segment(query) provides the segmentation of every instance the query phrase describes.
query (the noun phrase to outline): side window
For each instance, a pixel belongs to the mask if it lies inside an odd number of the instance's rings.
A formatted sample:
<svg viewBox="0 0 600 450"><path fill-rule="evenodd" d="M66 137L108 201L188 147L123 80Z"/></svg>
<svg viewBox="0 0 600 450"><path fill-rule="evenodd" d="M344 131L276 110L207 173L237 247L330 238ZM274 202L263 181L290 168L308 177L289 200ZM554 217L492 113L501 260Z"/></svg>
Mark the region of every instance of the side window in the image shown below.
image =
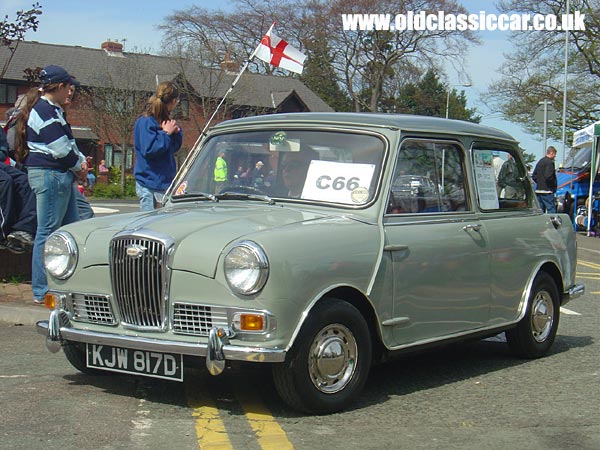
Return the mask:
<svg viewBox="0 0 600 450"><path fill-rule="evenodd" d="M460 147L453 143L408 139L403 142L399 151L392 183L390 197L387 214L431 213L464 211L468 209L468 204L466 192L463 153Z"/></svg>
<svg viewBox="0 0 600 450"><path fill-rule="evenodd" d="M484 210L525 209L529 207L531 202L526 169L515 156L517 150L497 147L490 145L482 145L474 144L473 149L473 161L475 172L478 205Z"/></svg>

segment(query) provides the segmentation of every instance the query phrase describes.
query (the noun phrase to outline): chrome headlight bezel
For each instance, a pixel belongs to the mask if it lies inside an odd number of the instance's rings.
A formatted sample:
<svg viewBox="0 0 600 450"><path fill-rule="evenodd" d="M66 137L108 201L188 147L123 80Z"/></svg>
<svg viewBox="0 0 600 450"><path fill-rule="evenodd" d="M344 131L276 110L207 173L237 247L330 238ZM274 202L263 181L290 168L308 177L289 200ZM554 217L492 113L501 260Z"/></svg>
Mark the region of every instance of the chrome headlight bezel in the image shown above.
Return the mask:
<svg viewBox="0 0 600 450"><path fill-rule="evenodd" d="M261 291L266 284L269 274L269 264L267 256L263 248L253 241L239 241L226 253L223 263L224 275L230 289L236 294L242 296L248 296L253 295Z"/></svg>
<svg viewBox="0 0 600 450"><path fill-rule="evenodd" d="M64 231L58 231L51 234L46 241L44 248L44 266L46 270L52 277L63 280L68 278L74 273L78 260L78 249L74 238L68 233Z"/></svg>

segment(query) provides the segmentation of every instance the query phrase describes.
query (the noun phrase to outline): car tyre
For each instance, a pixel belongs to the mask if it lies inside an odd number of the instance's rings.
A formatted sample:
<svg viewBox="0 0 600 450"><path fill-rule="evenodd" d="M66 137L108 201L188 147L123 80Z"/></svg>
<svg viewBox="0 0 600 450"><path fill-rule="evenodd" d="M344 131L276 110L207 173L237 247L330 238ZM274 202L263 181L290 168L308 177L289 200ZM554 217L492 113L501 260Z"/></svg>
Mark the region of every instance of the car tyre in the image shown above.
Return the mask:
<svg viewBox="0 0 600 450"><path fill-rule="evenodd" d="M90 368L86 366L86 360L85 345L77 342L65 341L63 344L62 348L65 355L70 364L76 369L81 372L90 375L106 375L111 372Z"/></svg>
<svg viewBox="0 0 600 450"><path fill-rule="evenodd" d="M507 342L512 352L521 357L531 359L540 357L546 354L552 345L555 339L559 323L560 307L558 290L553 279L547 273L539 273L535 279L531 290L525 315L516 327L506 332Z"/></svg>
<svg viewBox="0 0 600 450"><path fill-rule="evenodd" d="M284 363L273 365L273 377L276 388L281 398L292 408L309 413L324 414L341 410L356 398L364 386L370 369L372 353L371 335L365 319L353 305L338 299L326 298L311 311Z"/></svg>

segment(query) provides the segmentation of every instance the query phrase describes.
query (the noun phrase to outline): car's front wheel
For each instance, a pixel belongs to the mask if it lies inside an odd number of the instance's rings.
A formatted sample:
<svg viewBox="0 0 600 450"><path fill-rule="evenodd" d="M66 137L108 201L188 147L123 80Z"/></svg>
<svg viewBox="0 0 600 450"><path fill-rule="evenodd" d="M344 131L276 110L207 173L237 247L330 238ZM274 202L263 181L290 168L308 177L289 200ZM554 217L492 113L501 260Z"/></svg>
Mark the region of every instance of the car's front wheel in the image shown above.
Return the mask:
<svg viewBox="0 0 600 450"><path fill-rule="evenodd" d="M558 327L559 321L560 307L558 290L553 279L547 273L539 273L534 281L531 291L525 316L516 327L506 332L506 337L510 348L516 355L526 358L537 358L543 356L550 348L554 342Z"/></svg>
<svg viewBox="0 0 600 450"><path fill-rule="evenodd" d="M273 365L273 374L276 388L283 400L295 409L316 414L331 413L342 409L354 400L365 384L371 364L371 339L367 323L359 311L352 305L339 299L327 298L313 309L302 328L289 355L284 363Z"/></svg>

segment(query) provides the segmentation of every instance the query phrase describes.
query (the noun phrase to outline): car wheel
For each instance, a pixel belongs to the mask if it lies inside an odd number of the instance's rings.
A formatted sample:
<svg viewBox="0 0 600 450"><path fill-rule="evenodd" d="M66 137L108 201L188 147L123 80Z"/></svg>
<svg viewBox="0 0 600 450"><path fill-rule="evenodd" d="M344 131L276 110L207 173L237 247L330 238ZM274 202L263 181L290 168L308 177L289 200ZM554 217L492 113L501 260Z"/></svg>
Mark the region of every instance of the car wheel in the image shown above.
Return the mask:
<svg viewBox="0 0 600 450"><path fill-rule="evenodd" d="M85 345L77 342L65 341L63 344L62 348L65 355L70 364L76 369L81 372L90 375L106 375L111 373L107 371L94 369L86 367L86 360Z"/></svg>
<svg viewBox="0 0 600 450"><path fill-rule="evenodd" d="M525 316L515 328L507 331L506 336L509 346L516 355L526 358L537 358L542 356L549 350L553 343L558 329L560 309L558 290L553 279L547 273L540 273L536 278L532 287Z"/></svg>
<svg viewBox="0 0 600 450"><path fill-rule="evenodd" d="M273 376L276 388L282 399L293 408L306 412L320 414L335 412L342 409L354 400L365 384L371 364L372 351L370 334L366 321L358 310L350 304L338 299L326 298L311 311L284 363L273 365Z"/></svg>

